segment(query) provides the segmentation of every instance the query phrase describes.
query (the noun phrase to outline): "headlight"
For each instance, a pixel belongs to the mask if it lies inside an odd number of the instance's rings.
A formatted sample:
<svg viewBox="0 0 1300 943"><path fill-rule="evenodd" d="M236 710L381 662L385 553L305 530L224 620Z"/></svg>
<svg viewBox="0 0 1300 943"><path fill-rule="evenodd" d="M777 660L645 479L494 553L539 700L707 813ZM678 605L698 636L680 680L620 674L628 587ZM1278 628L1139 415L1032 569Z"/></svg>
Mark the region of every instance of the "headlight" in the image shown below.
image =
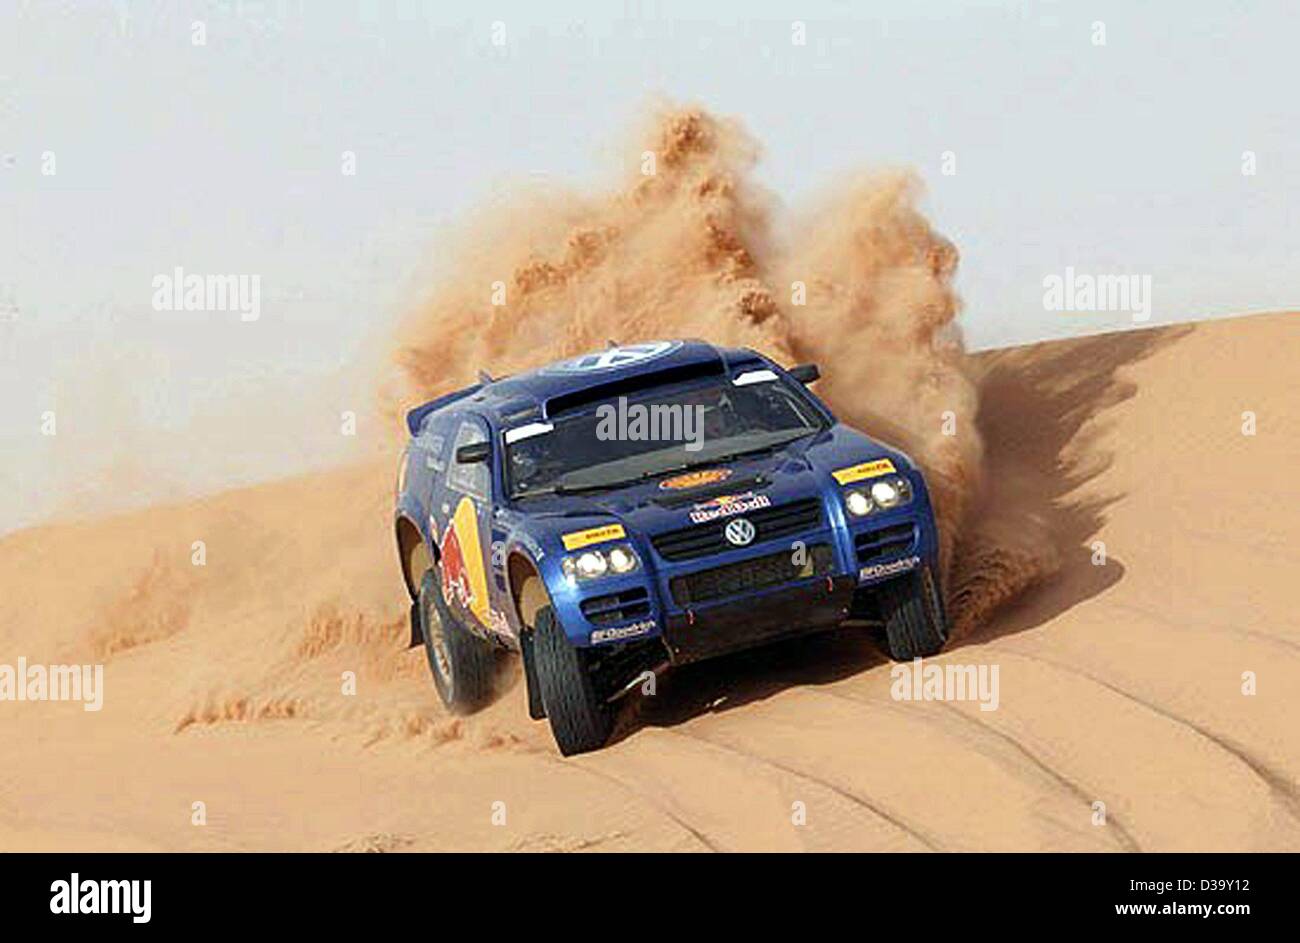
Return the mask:
<svg viewBox="0 0 1300 943"><path fill-rule="evenodd" d="M608 564L604 555L598 551L586 551L576 557L574 562L577 575L584 578L594 578L602 575L608 570Z"/></svg>
<svg viewBox="0 0 1300 943"><path fill-rule="evenodd" d="M870 491L871 499L881 508L888 508L896 506L900 502L901 493L897 486L889 480L883 480L872 484Z"/></svg>
<svg viewBox="0 0 1300 943"><path fill-rule="evenodd" d="M905 505L911 502L913 496L911 486L907 479L902 477L889 477L873 481L867 489L854 489L846 491L844 495L845 504L851 515L858 517L866 516L876 510L886 510Z"/></svg>
<svg viewBox="0 0 1300 943"><path fill-rule="evenodd" d="M850 513L856 516L866 516L873 508L872 500L863 492L858 490L848 491L845 497L846 504Z"/></svg>
<svg viewBox="0 0 1300 943"><path fill-rule="evenodd" d="M631 551L630 547L616 546L608 552L607 557L610 569L616 573L626 573L636 568L637 562L635 554Z"/></svg>
<svg viewBox="0 0 1300 943"><path fill-rule="evenodd" d="M562 558L562 569L565 576L571 583L580 580L596 579L609 573L620 575L631 572L638 567L639 561L635 552L629 544L617 544L603 550L599 549L584 550L580 553Z"/></svg>

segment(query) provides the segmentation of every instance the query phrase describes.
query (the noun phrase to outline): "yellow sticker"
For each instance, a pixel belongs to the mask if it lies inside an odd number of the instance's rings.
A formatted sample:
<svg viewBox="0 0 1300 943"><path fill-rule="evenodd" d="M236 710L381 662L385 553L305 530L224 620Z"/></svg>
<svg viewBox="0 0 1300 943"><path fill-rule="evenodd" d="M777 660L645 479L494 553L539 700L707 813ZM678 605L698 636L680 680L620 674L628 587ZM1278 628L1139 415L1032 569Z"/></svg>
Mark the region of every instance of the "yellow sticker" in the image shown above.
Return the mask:
<svg viewBox="0 0 1300 943"><path fill-rule="evenodd" d="M832 473L836 481L841 485L896 472L895 466L888 458L864 463L838 470Z"/></svg>
<svg viewBox="0 0 1300 943"><path fill-rule="evenodd" d="M574 550L584 547L625 537L625 532L622 524L608 524L600 527L564 534L562 540L565 550Z"/></svg>

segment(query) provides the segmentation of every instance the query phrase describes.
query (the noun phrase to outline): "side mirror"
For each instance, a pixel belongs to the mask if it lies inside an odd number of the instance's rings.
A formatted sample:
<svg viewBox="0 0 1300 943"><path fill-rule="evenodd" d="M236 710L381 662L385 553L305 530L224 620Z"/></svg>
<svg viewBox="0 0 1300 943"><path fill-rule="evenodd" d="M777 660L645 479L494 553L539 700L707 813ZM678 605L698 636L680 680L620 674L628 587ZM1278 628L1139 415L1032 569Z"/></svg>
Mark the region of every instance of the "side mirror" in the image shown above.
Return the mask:
<svg viewBox="0 0 1300 943"><path fill-rule="evenodd" d="M478 463L487 461L491 453L490 442L484 441L482 442L472 443L461 446L456 450L455 459L457 463L462 465Z"/></svg>
<svg viewBox="0 0 1300 943"><path fill-rule="evenodd" d="M820 372L817 364L804 364L793 367L787 372L794 379L807 386L820 378Z"/></svg>

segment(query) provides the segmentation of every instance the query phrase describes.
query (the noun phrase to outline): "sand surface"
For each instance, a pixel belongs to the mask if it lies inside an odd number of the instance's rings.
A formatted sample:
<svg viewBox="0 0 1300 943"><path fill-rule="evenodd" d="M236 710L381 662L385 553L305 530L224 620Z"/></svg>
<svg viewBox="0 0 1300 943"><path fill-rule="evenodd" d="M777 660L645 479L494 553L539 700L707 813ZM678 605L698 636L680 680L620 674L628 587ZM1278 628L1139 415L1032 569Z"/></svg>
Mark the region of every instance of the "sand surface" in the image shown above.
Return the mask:
<svg viewBox="0 0 1300 943"><path fill-rule="evenodd" d="M528 721L517 664L503 671L500 697L480 715L453 719L438 704L422 649L406 650L406 609L390 534L393 462L292 479L129 515L32 529L0 539L0 663L103 663L104 709L94 714L73 703L0 703L0 849L585 850L1115 850L1300 849L1300 622L1297 618L1300 442L1300 319L1287 313L1115 334L978 356L989 504L1032 517L1056 545L1061 571L963 636L937 661L999 667L1000 706L892 700L889 664L862 634L843 632L682 669L623 717L615 742L600 753L562 760L545 724ZM1242 435L1243 411L1256 414L1256 435ZM194 541L204 542L206 566L193 566ZM356 672L356 694L344 694L344 672ZM1243 672L1255 673L1255 694L1243 694ZM199 801L207 824L192 824Z"/></svg>

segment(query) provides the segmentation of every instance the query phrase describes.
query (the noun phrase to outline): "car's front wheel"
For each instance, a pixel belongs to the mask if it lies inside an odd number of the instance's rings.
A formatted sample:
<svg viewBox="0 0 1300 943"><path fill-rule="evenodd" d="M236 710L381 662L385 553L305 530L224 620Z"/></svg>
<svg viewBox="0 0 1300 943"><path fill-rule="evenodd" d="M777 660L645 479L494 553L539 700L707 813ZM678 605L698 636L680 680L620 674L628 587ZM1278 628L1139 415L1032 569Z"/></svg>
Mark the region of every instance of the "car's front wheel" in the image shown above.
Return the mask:
<svg viewBox="0 0 1300 943"><path fill-rule="evenodd" d="M942 604L935 581L928 568L922 568L878 586L877 593L884 630L886 648L893 659L903 661L935 655L942 649L947 640L948 630Z"/></svg>
<svg viewBox="0 0 1300 943"><path fill-rule="evenodd" d="M495 652L489 643L472 634L449 609L442 595L440 570L436 565L424 573L417 602L421 633L436 688L444 704L455 713L469 713L483 706L490 699L495 668Z"/></svg>
<svg viewBox="0 0 1300 943"><path fill-rule="evenodd" d="M562 754L567 756L598 749L606 743L613 729L614 711L599 695L588 667L586 652L570 643L551 606L545 606L537 612L533 650L542 701L556 742Z"/></svg>

